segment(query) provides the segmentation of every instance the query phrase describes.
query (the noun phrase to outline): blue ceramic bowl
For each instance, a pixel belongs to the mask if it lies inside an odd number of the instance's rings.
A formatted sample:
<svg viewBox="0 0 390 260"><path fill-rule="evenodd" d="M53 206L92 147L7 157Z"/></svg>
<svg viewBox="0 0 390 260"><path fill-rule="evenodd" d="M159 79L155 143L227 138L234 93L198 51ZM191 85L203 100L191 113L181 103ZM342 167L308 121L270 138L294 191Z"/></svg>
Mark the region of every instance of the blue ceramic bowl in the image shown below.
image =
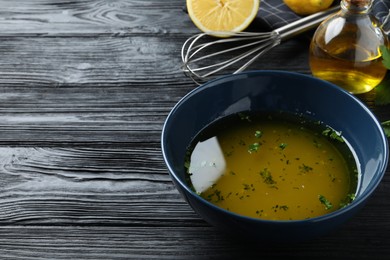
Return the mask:
<svg viewBox="0 0 390 260"><path fill-rule="evenodd" d="M387 139L381 126L377 119L367 107L355 97L337 86L325 81L307 75L281 71L250 71L213 80L195 89L182 98L172 110L167 118L163 128L161 144L164 159L173 181L177 188L189 204L203 219L222 230L258 239L265 239L269 241L299 241L320 236L336 228L354 215L362 207L381 181L387 166L389 151ZM347 206L330 214L305 220L281 221L263 220L239 215L217 207L193 192L186 181L184 164L186 149L196 134L203 128L215 120L228 115L249 110L250 111L267 110L284 111L304 114L313 119L321 121L342 133L352 146L360 163L361 178L355 200Z"/></svg>

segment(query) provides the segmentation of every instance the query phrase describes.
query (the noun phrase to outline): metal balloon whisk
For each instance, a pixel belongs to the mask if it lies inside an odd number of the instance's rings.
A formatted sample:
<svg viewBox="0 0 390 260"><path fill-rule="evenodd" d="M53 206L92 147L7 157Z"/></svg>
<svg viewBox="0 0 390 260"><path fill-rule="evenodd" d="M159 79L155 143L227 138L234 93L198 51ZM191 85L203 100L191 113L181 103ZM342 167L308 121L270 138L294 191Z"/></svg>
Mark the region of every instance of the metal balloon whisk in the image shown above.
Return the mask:
<svg viewBox="0 0 390 260"><path fill-rule="evenodd" d="M243 71L258 58L282 42L318 26L321 22L332 14L340 10L340 6L336 6L327 10L310 15L269 32L240 32L236 33L228 32L216 32L220 36L227 36L223 38L216 38L211 36L215 33L203 33L197 34L187 39L182 47L181 54L183 65L183 71L197 83L200 84L210 79L214 76L221 74L225 70L233 68L233 74Z"/></svg>

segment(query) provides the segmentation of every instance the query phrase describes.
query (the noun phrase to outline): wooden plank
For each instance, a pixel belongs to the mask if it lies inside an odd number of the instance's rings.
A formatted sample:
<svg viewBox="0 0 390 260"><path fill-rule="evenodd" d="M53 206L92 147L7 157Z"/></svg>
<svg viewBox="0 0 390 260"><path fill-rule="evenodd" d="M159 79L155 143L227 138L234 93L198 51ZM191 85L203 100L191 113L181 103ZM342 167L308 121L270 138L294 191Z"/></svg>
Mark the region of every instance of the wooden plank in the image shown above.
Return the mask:
<svg viewBox="0 0 390 260"><path fill-rule="evenodd" d="M181 39L167 37L163 38L153 37L145 38L133 36L135 37L107 37L85 38L81 37L67 38L51 38L31 37L23 38L13 37L0 40L0 54L2 58L0 65L0 87L19 85L32 87L37 86L58 87L74 85L78 88L83 85L93 86L106 85L124 86L131 83L146 86L176 85L183 77L179 52Z"/></svg>
<svg viewBox="0 0 390 260"><path fill-rule="evenodd" d="M370 259L374 254L376 259L388 259L388 245L380 242L387 239L388 227L384 227L383 231L373 235L366 234L364 238L359 235L373 227L375 223L360 218L362 225L346 225L342 232L335 232L328 236L303 243L281 244L270 244L229 237L209 226L203 226L195 229L190 227L148 227L114 226L108 227L100 226L26 226L0 227L1 235L0 239L2 259L131 259L236 259L241 257L249 259L282 257L286 258L294 256L308 258L328 257L333 258L349 259L352 255L354 259ZM344 242L334 243L335 240Z"/></svg>
<svg viewBox="0 0 390 260"><path fill-rule="evenodd" d="M48 90L37 89L21 90L19 96L15 94L16 89L10 90L11 93L0 94L0 143L4 145L11 144L32 145L42 142L50 146L60 143L123 143L147 141L159 142L163 123L174 103L162 95L155 95L152 90L145 89L138 91L124 87L105 90L98 88L79 89L75 88L55 88Z"/></svg>
<svg viewBox="0 0 390 260"><path fill-rule="evenodd" d="M141 86L146 88L145 91L152 87L158 88L160 95L165 95L166 89L173 87L177 90L185 87L190 90L196 86L183 72L180 51L187 36L180 36L172 37L168 35L164 37L151 36L147 37L134 36L126 37L55 37L51 38L39 37L8 37L0 41L0 55L2 59L0 66L0 87L5 87L25 86L31 88L38 86L56 88L73 86L77 88L84 88L88 86L99 87ZM306 49L308 42L297 39L283 44L286 48L279 46L267 53L256 61L249 69L273 69L286 70L292 67L296 71L307 73L307 56Z"/></svg>
<svg viewBox="0 0 390 260"><path fill-rule="evenodd" d="M142 147L138 146L133 148L62 148L4 147L0 148L1 157L0 166L1 191L0 196L0 223L20 223L27 224L32 223L49 224L63 223L96 224L129 224L144 223L164 225L164 221L170 223L177 222L177 225L198 225L199 219L189 206L185 202L173 185L166 168L162 161L160 149L155 147Z"/></svg>
<svg viewBox="0 0 390 260"><path fill-rule="evenodd" d="M56 1L46 0L37 0L33 1L23 0L13 1L1 0L0 36L23 35L39 35L43 36L76 35L85 36L92 35L94 38L97 34L114 35L120 35L139 34L148 35L153 34L180 33L183 24L192 25L192 23L185 12L183 12L184 2L178 1L136 0L138 1L116 0L109 1L101 0L81 0L77 1L67 0ZM199 31L193 26L187 26L191 32Z"/></svg>

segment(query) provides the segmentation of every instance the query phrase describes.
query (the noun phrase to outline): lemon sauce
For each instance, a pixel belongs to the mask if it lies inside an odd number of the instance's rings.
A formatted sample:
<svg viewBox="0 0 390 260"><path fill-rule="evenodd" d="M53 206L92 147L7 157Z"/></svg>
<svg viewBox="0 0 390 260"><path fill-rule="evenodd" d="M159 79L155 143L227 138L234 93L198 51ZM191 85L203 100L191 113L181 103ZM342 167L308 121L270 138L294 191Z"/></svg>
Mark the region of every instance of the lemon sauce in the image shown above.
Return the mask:
<svg viewBox="0 0 390 260"><path fill-rule="evenodd" d="M240 113L215 121L200 132L194 139L188 149L185 167L188 174L188 181L196 192L205 199L220 207L233 212L250 217L274 220L300 220L319 216L332 212L345 206L353 200L356 192L358 181L357 161L345 139L337 132L322 123L311 121L304 117L286 113L260 114Z"/></svg>

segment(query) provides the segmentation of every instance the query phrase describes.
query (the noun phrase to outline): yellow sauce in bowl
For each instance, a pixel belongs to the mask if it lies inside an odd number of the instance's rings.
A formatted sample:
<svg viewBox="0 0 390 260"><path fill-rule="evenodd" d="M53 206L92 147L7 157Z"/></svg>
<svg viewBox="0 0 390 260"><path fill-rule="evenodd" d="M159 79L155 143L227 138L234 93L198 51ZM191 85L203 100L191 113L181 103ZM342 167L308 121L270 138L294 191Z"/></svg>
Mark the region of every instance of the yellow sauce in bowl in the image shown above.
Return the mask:
<svg viewBox="0 0 390 260"><path fill-rule="evenodd" d="M205 199L220 207L233 212L250 217L273 220L297 220L317 217L334 211L348 204L353 200L357 188L358 178L357 161L347 142L339 133L319 122L314 122L300 116L283 113L263 114L256 114L242 113L218 120L201 131L194 139L188 150L188 156L186 160L186 167L189 181L196 192Z"/></svg>

